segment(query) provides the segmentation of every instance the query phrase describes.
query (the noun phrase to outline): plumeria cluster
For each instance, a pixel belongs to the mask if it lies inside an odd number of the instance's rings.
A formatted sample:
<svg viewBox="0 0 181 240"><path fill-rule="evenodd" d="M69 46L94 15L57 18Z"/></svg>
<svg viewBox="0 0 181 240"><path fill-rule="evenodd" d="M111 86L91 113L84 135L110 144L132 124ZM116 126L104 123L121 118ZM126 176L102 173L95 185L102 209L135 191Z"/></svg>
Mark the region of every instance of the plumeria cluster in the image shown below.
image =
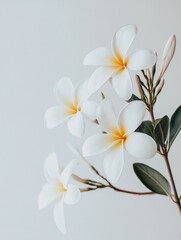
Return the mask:
<svg viewBox="0 0 181 240"><path fill-rule="evenodd" d="M172 59L175 50L176 40L174 35L170 37L164 49L160 70L156 81L154 82L156 67L157 56L155 52L145 49L129 52L130 47L137 34L137 29L135 25L127 25L119 29L112 39L111 50L103 47L98 48L90 52L85 58L83 62L86 65L94 65L99 66L90 77L80 82L74 87L71 80L67 77L63 77L58 83L55 88L55 95L59 105L51 107L45 112L45 124L47 128L53 128L66 121L69 132L73 135L80 138L84 135L85 129L85 123L88 121L100 126L101 132L89 137L84 143L81 151L70 145L69 149L73 152L76 158L85 161L90 167L105 183L96 181L89 179L84 179L74 174L74 169L77 164L77 160L71 160L65 168L59 168L57 157L55 153L50 154L46 160L44 166L44 175L48 182L43 187L38 199L39 209L46 207L51 202L55 201L54 214L55 223L62 233L66 233L63 204L76 204L80 198L80 192L84 192L109 187L115 190L123 193L144 195L157 193L167 195L181 208L174 182L171 180L173 195L168 181L158 172L145 164L136 163L134 166L135 173L145 186L151 190L151 192L136 192L118 188L114 184L118 182L124 165L124 153L127 152L137 159L146 159L154 157L157 152L163 156L169 169L168 152L170 145L168 139L169 131L172 127L168 118L155 119L153 109L155 103L164 83L163 76ZM118 115L115 112L114 107L110 99L103 97L102 101L97 103L89 99L94 93L100 89L107 81L111 82L113 88L118 96L125 101L125 105ZM104 157L103 164L104 174L102 174L88 161L86 157L93 156L104 152ZM145 82L141 79L140 74L136 76L140 97L134 96L130 71L140 71ZM85 184L87 188L80 188L70 183L71 178L75 181ZM151 120L144 121L146 110L150 112L151 116ZM158 136L161 130L162 142ZM166 123L169 129L164 128Z"/></svg>

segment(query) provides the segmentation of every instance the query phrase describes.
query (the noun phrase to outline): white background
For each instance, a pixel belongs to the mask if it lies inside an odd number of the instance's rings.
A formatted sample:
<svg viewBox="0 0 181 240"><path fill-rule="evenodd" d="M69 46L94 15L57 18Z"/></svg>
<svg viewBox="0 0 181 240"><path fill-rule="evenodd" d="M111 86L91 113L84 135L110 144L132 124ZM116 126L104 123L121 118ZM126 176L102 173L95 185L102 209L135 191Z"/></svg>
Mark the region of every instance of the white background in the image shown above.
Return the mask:
<svg viewBox="0 0 181 240"><path fill-rule="evenodd" d="M67 132L66 123L52 130L45 129L43 119L44 113L47 108L56 104L53 93L53 89L57 81L63 76L69 76L75 82L91 74L94 68L82 66L82 62L85 55L90 51L99 46L110 47L111 39L114 33L123 25L134 22L138 27L139 31L132 48L149 48L157 51L160 57L166 40L174 32L177 37L177 50L173 61L166 75L165 87L156 106L156 116L160 117L168 113L169 117L180 104L181 78L180 66L181 58L181 42L180 13L181 5L179 0L139 0L135 1L127 0L92 0L88 1L82 0L18 0L0 0L0 141L0 239L5 240L54 240L63 239L90 240L131 239L146 240L160 239L169 240L181 240L181 218L176 207L167 197L161 196L140 197L121 194L110 190L102 190L83 194L80 202L74 206L66 207L66 221L68 233L64 238L54 224L51 206L40 212L37 209L37 197L42 186L45 182L42 169L46 156L54 150L58 155L61 163L65 164L74 157L66 147L66 142L69 141L80 147L84 140L78 140ZM132 164L136 160L127 155L123 173L117 185L128 189L145 190L133 173ZM181 168L180 149L181 135L175 142L170 153L171 164L178 188L181 194ZM141 161L158 169L167 177L166 168L162 159L158 155L151 160ZM119 111L122 103L109 86L105 86L104 91L108 97L113 97ZM96 178L82 162L76 172L82 176ZM85 138L96 131L94 124L87 123L87 129ZM94 159L89 159L102 170L102 154ZM100 97L98 93L93 98L99 101Z"/></svg>

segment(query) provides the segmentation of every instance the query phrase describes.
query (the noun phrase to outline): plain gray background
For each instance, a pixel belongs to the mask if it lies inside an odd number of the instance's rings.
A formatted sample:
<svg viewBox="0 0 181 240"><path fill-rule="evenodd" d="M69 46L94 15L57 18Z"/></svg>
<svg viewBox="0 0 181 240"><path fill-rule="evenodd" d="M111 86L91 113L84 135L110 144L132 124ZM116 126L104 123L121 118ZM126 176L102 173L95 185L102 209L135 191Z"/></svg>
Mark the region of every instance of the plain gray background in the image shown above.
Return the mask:
<svg viewBox="0 0 181 240"><path fill-rule="evenodd" d="M65 237L58 231L54 223L51 206L40 212L37 209L37 197L42 186L45 182L42 169L46 156L53 151L57 153L61 162L65 164L74 157L66 147L66 142L69 141L80 147L84 140L78 140L67 132L65 123L51 131L44 127L43 115L47 108L56 104L53 93L53 89L57 81L63 76L70 76L75 83L79 80L91 74L94 68L82 66L82 62L85 55L90 51L99 46L110 47L111 39L114 33L124 24L133 23L137 25L139 33L131 49L146 47L158 51L159 57L170 34L175 33L177 37L177 50L173 61L166 75L166 81L164 89L156 106L156 116L160 117L166 114L170 116L180 103L181 79L180 63L181 59L181 42L180 13L181 5L179 0L125 0L89 0L28 0L0 0L0 128L0 192L0 239L7 240L45 240L72 239L81 240L102 240L119 239L130 240L134 239L145 240L161 239L168 240L181 240L181 220L177 208L167 197L161 196L142 197L125 195L109 190L102 190L83 194L80 202L74 206L66 207L66 222L68 233ZM122 175L117 185L128 189L145 190L133 173L132 164L135 160L126 155L125 167ZM181 135L175 142L170 153L171 164L180 194L181 192L181 172L180 149ZM157 156L152 159L143 162L158 169L167 177L166 169L163 160ZM82 162L76 172L82 176L96 178ZM119 111L122 103L107 85L104 89L106 95L113 98ZM97 131L93 124L87 123L87 129L85 138ZM102 165L102 156L100 155L91 161L101 169ZM98 92L93 99L100 100Z"/></svg>

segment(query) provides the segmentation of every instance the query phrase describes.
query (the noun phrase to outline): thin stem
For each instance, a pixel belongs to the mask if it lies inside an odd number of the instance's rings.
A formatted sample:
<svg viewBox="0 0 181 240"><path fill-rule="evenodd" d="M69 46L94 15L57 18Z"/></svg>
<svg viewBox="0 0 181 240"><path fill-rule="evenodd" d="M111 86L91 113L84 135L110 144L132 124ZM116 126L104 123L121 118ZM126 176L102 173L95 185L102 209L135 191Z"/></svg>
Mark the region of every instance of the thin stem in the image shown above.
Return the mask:
<svg viewBox="0 0 181 240"><path fill-rule="evenodd" d="M175 202L177 205L179 209L181 215L181 205L178 195L175 183L171 169L170 164L168 159L168 155L166 152L163 156L166 164L170 179L172 187L174 194Z"/></svg>
<svg viewBox="0 0 181 240"><path fill-rule="evenodd" d="M150 106L149 110L151 118L154 123L155 120L154 111L153 110L153 106Z"/></svg>
<svg viewBox="0 0 181 240"><path fill-rule="evenodd" d="M153 110L154 106L153 102L152 89L150 89L149 92L149 110L151 117L151 118L154 123L155 119L154 112Z"/></svg>
<svg viewBox="0 0 181 240"><path fill-rule="evenodd" d="M106 180L108 184L108 188L109 187L116 191L125 193L135 195L152 195L156 193L152 192L139 192L131 191L123 189L118 188L113 185L112 184L109 180L104 177L104 180Z"/></svg>
<svg viewBox="0 0 181 240"><path fill-rule="evenodd" d="M169 175L171 183L172 189L173 189L174 197L175 199L173 200L172 198L173 202L175 202L176 203L179 209L180 215L181 213L181 205L178 195L176 188L175 182L173 176L169 162L168 158L168 154L164 148L163 150L163 154L161 154L164 158L166 165ZM150 102L150 106L149 110L152 121L155 121L155 118L153 108L153 104L152 106Z"/></svg>
<svg viewBox="0 0 181 240"><path fill-rule="evenodd" d="M106 177L105 177L101 174L99 172L94 166L90 164L90 166L95 173L101 178L107 182L109 185L109 182ZM88 161L87 160L87 162L88 162Z"/></svg>
<svg viewBox="0 0 181 240"><path fill-rule="evenodd" d="M166 165L169 175L171 183L172 189L173 189L174 197L175 199L173 200L172 198L173 202L175 202L176 203L179 209L180 215L181 213L181 205L178 195L175 183L171 169L170 164L168 158L168 154L163 148L163 154L161 154L164 158ZM152 121L156 121L155 120L154 114L153 107L152 105L149 109L150 114Z"/></svg>
<svg viewBox="0 0 181 240"><path fill-rule="evenodd" d="M121 189L116 187L111 184L110 183L109 187L116 191L125 193L135 195L153 195L156 193L152 192L138 192L132 191Z"/></svg>
<svg viewBox="0 0 181 240"><path fill-rule="evenodd" d="M79 192L85 192L92 191L96 190L100 188L105 188L109 186L107 185L103 185L101 186L97 187L99 186L92 187L82 188L78 189L81 191Z"/></svg>
<svg viewBox="0 0 181 240"><path fill-rule="evenodd" d="M178 195L175 183L171 169L170 164L168 158L168 153L162 146L163 154L161 154L164 158L166 165L169 175L174 195L174 199L172 199L177 205L179 209L180 215L181 213L181 205ZM152 92L153 89L150 89L148 84L149 92L149 107L148 109L150 113L151 118L153 122L155 121L154 110L153 111L154 107ZM148 80L145 75L144 75L146 79L147 80ZM159 81L160 80L156 81L159 82Z"/></svg>
<svg viewBox="0 0 181 240"><path fill-rule="evenodd" d="M102 188L106 188L108 187L116 191L129 194L136 195L152 195L156 193L150 192L136 192L123 189L118 188L112 185L110 181L105 177L101 174L99 172L93 165L89 163L89 161L85 158L82 159L88 164L88 165L96 174L97 175L102 179L108 183L106 184L89 179L83 179L79 177L74 174L73 176L74 180L75 180L84 184L91 186L91 187L84 188L80 188L81 193L82 192L85 192L95 190Z"/></svg>
<svg viewBox="0 0 181 240"><path fill-rule="evenodd" d="M163 80L161 85L158 90L156 96L155 95L155 91L156 89L159 85L161 81L161 80L159 77L155 85L154 87L153 84L156 65L155 66L152 70L152 74L153 74L152 78L143 71L142 72L143 75L146 80L149 97L149 101L146 103L146 100L145 102L147 106L149 112L152 120L153 122L155 121L154 110L154 105L156 101L158 95L161 91L163 87L164 83L164 80ZM181 213L181 204L180 199L178 195L175 183L173 176L168 158L168 150L164 147L166 146L160 146L160 150L162 150L159 152L164 158L168 172L170 178L172 189L174 194L172 198L171 198L174 203L176 203L179 209L180 215ZM143 90L143 94L144 96L144 92Z"/></svg>
<svg viewBox="0 0 181 240"><path fill-rule="evenodd" d="M120 192L133 195L153 195L156 193L152 192L139 192L131 191L123 189L118 188L114 186L110 183L107 185L100 183L99 185L95 184L94 186L93 182L93 180L91 184L89 183L85 183L87 184L91 186L91 187L84 188L80 188L81 193L82 192L85 192L99 189L104 188L110 188L118 192Z"/></svg>

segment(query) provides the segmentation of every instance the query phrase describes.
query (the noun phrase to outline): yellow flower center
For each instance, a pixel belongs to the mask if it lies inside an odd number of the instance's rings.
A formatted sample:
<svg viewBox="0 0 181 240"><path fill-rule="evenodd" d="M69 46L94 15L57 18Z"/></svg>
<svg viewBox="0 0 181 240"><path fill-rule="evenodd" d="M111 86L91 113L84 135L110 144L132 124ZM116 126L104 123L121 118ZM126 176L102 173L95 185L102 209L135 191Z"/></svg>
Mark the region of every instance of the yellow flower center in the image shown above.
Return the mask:
<svg viewBox="0 0 181 240"><path fill-rule="evenodd" d="M121 146L123 143L124 142L127 140L127 136L125 136L126 131L124 130L126 129L119 129L121 130L115 129L113 132L114 136L113 137L113 141L117 141L116 145L113 146L116 147L121 147Z"/></svg>
<svg viewBox="0 0 181 240"><path fill-rule="evenodd" d="M79 106L77 105L79 104L75 104L71 103L69 106L70 109L69 114L72 115L76 114L78 111L81 111L81 107Z"/></svg>
<svg viewBox="0 0 181 240"><path fill-rule="evenodd" d="M112 61L114 65L115 70L116 69L120 69L119 70L121 73L126 67L127 69L128 64L128 60L125 60L125 62L119 53L118 54L117 52L116 57L112 57Z"/></svg>
<svg viewBox="0 0 181 240"><path fill-rule="evenodd" d="M113 132L115 136L114 137L115 140L120 140L121 144L123 142L121 141L126 141L127 137L128 136L125 136L126 131L124 130L126 129L119 129L121 130L115 129Z"/></svg>
<svg viewBox="0 0 181 240"><path fill-rule="evenodd" d="M60 181L58 184L58 188L61 193L67 192L67 191L66 187L65 189L62 183Z"/></svg>

